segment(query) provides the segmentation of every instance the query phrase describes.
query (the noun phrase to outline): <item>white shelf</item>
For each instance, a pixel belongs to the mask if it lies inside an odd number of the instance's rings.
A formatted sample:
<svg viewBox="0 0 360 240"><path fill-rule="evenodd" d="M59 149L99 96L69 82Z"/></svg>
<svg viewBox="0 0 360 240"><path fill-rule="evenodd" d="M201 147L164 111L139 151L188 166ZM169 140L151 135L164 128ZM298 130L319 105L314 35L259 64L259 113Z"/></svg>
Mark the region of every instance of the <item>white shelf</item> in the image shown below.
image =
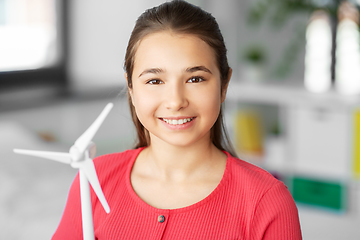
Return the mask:
<svg viewBox="0 0 360 240"><path fill-rule="evenodd" d="M348 109L360 105L360 96L347 96L341 95L334 90L329 91L325 93L312 93L306 90L303 86L286 84L282 82L270 83L249 83L237 81L230 82L227 94L227 100L270 104L274 104L282 106L302 106L302 105L315 107L328 108L344 108Z"/></svg>

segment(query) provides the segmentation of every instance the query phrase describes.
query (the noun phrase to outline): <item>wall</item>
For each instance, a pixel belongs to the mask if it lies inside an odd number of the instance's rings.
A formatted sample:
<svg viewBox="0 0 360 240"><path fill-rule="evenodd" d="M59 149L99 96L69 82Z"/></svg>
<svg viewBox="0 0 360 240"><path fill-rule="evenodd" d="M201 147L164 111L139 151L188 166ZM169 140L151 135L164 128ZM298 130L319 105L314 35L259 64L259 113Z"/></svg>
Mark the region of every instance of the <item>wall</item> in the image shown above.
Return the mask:
<svg viewBox="0 0 360 240"><path fill-rule="evenodd" d="M107 0L100 1L92 0L77 0L75 1L69 1L70 7L70 75L72 87L76 91L93 90L99 87L108 87L119 86L125 84L123 67L123 63L127 42L137 17L146 9L150 7L161 3L163 1L157 0L135 0L129 1Z"/></svg>
<svg viewBox="0 0 360 240"><path fill-rule="evenodd" d="M109 88L115 86L119 87L125 85L123 66L125 51L130 34L137 18L144 10L160 4L165 1L157 0L136 0L128 1L106 0L102 1L90 0L70 1L70 75L72 87L75 91L84 91L97 89L101 87ZM288 21L283 28L276 30L265 22L257 27L249 27L246 20L249 9L253 1L224 0L220 1L214 0L192 0L188 2L202 7L213 14L218 21L227 45L229 62L234 71L233 79L240 79L244 70L244 65L241 61L241 54L252 42L263 44L268 52L266 78L273 78L272 72L281 59L284 47L289 43L289 39L293 35L296 24L306 22L305 16L296 16ZM295 59L293 73L287 78L302 82L303 76L303 49Z"/></svg>

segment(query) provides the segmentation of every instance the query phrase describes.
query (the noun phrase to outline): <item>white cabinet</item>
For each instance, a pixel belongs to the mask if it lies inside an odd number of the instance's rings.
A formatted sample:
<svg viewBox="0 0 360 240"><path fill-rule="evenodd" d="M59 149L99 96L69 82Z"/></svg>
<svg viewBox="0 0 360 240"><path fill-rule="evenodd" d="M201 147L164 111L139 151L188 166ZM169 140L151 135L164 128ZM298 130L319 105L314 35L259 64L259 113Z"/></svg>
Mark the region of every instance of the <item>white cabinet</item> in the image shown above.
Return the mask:
<svg viewBox="0 0 360 240"><path fill-rule="evenodd" d="M314 176L329 179L346 179L350 177L352 171L351 166L352 157L351 156L351 130L350 123L351 113L341 109L321 108L309 106L302 106L298 107L290 107L288 112L290 116L290 133L293 141L292 146L292 155L294 163L293 165L294 171L297 174Z"/></svg>

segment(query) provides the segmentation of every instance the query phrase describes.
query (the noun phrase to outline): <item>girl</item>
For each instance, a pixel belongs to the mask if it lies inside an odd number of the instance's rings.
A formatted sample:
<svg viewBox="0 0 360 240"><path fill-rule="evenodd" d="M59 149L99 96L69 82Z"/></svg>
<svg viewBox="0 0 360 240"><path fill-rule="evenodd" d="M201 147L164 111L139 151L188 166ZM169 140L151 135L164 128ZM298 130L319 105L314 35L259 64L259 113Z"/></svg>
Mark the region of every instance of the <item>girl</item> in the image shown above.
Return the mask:
<svg viewBox="0 0 360 240"><path fill-rule="evenodd" d="M125 76L127 80L131 114L137 130L138 140L135 149L99 157L94 160L100 183L111 208L110 214L106 214L96 196L92 195L95 235L97 239L276 239L301 239L300 225L296 206L289 192L283 183L277 180L264 170L238 159L229 146L223 125L221 106L225 99L227 87L232 73L227 61L225 44L216 21L210 14L184 1L172 1L149 10L142 14L137 21L129 41L125 61ZM71 187L64 215L52 239L82 239L78 176Z"/></svg>

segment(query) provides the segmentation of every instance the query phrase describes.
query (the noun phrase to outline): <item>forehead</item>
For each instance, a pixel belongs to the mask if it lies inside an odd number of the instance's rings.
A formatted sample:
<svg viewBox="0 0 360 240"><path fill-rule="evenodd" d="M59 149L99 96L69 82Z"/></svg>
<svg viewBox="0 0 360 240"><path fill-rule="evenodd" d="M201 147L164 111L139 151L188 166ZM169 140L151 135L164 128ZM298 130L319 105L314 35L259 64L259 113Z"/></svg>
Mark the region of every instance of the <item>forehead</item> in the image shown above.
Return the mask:
<svg viewBox="0 0 360 240"><path fill-rule="evenodd" d="M164 65L177 64L177 66L187 65L206 65L212 68L217 68L215 53L213 49L204 41L197 36L192 34L180 34L167 31L163 31L161 32L153 33L146 36L139 42L137 50L134 57L134 68L144 65L153 65L157 64Z"/></svg>

